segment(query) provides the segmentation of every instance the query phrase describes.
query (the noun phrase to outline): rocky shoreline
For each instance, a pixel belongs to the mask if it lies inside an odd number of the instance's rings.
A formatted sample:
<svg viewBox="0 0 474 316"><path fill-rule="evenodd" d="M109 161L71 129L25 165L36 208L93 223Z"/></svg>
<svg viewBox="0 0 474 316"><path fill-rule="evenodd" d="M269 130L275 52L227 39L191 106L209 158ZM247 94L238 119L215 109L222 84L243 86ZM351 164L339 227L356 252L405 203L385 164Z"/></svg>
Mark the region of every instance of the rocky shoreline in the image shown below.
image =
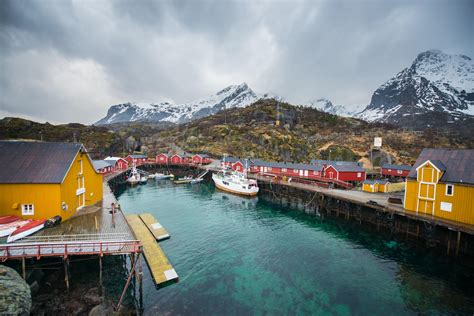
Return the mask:
<svg viewBox="0 0 474 316"><path fill-rule="evenodd" d="M112 298L107 298L105 287L100 287L97 268L95 264L90 264L90 261L74 263L73 274L70 279L70 286L68 292L64 279L64 270L61 262L55 261L50 267L31 269L27 272L26 282L15 270L14 264L10 267L0 265L0 314L29 315L116 315L133 315L138 314L133 307L122 306L118 312L114 312L114 303L118 298L113 290ZM113 264L109 269L114 270Z"/></svg>

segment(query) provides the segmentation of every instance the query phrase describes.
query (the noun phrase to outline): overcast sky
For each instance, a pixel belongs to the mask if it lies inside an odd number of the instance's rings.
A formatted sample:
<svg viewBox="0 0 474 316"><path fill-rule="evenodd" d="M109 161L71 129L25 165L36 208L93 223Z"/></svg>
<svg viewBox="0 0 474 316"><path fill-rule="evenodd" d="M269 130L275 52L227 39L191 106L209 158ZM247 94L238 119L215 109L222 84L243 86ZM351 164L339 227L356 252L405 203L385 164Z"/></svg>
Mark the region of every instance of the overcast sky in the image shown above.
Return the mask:
<svg viewBox="0 0 474 316"><path fill-rule="evenodd" d="M207 96L229 85L245 82L256 92L273 92L294 103L302 103L322 97L328 98L337 104L353 106L369 104L373 90L412 62L418 53L431 49L474 57L474 1L449 0L415 1L355 1L209 1L43 1L0 0L0 116L17 116L56 123L71 122L93 123L105 115L109 105L126 102L187 102Z"/></svg>

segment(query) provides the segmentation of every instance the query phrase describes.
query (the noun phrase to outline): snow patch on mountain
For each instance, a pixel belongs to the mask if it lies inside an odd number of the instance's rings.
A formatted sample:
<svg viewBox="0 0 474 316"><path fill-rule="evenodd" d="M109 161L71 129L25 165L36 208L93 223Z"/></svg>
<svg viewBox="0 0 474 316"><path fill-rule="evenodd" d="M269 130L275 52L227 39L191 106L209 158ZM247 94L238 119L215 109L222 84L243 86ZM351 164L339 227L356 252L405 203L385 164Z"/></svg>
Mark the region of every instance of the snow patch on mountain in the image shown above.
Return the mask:
<svg viewBox="0 0 474 316"><path fill-rule="evenodd" d="M431 50L419 54L410 67L404 69L395 76L380 86L374 93L370 103L365 110L357 114L356 117L370 121L386 122L405 126L420 125L431 126L430 120L435 119L439 122L447 123L457 121L462 121L470 116L474 115L474 64L470 57L463 55L450 55L437 50Z"/></svg>
<svg viewBox="0 0 474 316"><path fill-rule="evenodd" d="M320 99L313 100L308 102L305 106L313 108L330 114L342 116L353 116L355 113L351 110L341 105L335 105L329 100L325 98L318 98Z"/></svg>
<svg viewBox="0 0 474 316"><path fill-rule="evenodd" d="M260 99L277 98L276 96L268 94L261 95L254 92L245 82L239 85L232 85L214 94L202 99L192 102L181 104L173 104L168 102L156 103L127 103L110 106L107 115L96 123L98 125L122 122L145 121L182 123L217 113L222 110L238 107L245 107L255 102Z"/></svg>

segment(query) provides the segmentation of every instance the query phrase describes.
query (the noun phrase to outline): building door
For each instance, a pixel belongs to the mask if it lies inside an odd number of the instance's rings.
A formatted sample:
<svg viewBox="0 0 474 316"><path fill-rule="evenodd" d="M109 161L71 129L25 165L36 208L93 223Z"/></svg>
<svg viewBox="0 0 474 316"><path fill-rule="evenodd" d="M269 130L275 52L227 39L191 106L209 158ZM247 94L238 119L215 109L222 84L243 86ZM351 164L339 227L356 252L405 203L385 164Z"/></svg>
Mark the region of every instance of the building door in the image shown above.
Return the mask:
<svg viewBox="0 0 474 316"><path fill-rule="evenodd" d="M304 175L304 171L303 170L299 170L299 175L302 176Z"/></svg>
<svg viewBox="0 0 474 316"><path fill-rule="evenodd" d="M307 177L308 175L308 170L305 170L304 172L304 176Z"/></svg>
<svg viewBox="0 0 474 316"><path fill-rule="evenodd" d="M434 215L434 211L435 189L435 184L433 183L420 183L419 185L418 208L418 212L430 215Z"/></svg>

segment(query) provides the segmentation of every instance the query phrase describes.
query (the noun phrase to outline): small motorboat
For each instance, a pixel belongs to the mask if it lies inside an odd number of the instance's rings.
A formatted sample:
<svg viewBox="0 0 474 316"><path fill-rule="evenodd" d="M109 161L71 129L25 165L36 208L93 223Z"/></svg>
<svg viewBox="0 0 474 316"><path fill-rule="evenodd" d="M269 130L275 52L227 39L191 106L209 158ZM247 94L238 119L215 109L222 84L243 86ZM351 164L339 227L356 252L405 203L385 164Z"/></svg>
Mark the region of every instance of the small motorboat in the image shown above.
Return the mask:
<svg viewBox="0 0 474 316"><path fill-rule="evenodd" d="M136 167L135 163L133 163L130 175L127 179L127 183L133 186L139 183L141 179L140 175L137 170Z"/></svg>
<svg viewBox="0 0 474 316"><path fill-rule="evenodd" d="M149 179L145 176L141 176L140 180L140 184L146 184L148 180Z"/></svg>
<svg viewBox="0 0 474 316"><path fill-rule="evenodd" d="M44 227L46 220L42 219L44 220L33 220L27 224L22 226L18 228L9 235L7 239L7 243L11 243L12 242L30 235L44 228Z"/></svg>
<svg viewBox="0 0 474 316"><path fill-rule="evenodd" d="M178 178L178 179L173 181L173 183L178 184L183 184L190 183L194 180L193 177L189 176L185 176L185 177Z"/></svg>
<svg viewBox="0 0 474 316"><path fill-rule="evenodd" d="M14 231L20 227L25 225L32 221L30 220L20 220L19 218L19 220L5 224L0 225L0 237L4 237L9 235Z"/></svg>
<svg viewBox="0 0 474 316"><path fill-rule="evenodd" d="M174 178L174 175L170 174L168 175L161 173L156 173L155 172L154 177L156 180L161 180L170 179Z"/></svg>
<svg viewBox="0 0 474 316"><path fill-rule="evenodd" d="M0 225L3 224L5 224L13 222L20 220L21 219L17 216L12 215L8 215L6 216L1 216L0 219Z"/></svg>

